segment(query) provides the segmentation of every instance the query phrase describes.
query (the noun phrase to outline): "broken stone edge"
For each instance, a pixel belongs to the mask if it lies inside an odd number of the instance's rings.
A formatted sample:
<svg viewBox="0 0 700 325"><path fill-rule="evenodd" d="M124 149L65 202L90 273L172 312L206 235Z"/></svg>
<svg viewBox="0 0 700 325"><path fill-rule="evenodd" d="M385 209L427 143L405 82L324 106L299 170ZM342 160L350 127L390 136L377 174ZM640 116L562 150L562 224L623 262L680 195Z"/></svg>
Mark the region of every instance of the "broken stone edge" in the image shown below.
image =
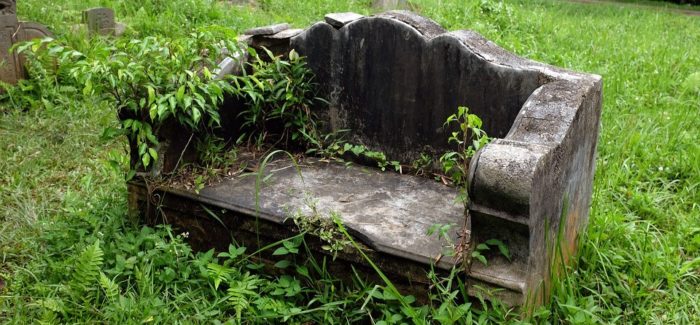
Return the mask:
<svg viewBox="0 0 700 325"><path fill-rule="evenodd" d="M560 268L575 252L579 234L586 228L590 205L602 101L602 76L575 72L519 57L507 51L473 31L464 30L448 32L435 22L412 12L398 10L361 19L390 19L406 24L422 36L428 46L450 44L479 57L484 63L503 68L537 73L539 86L530 96L521 109L508 134L503 139L497 139L480 150L470 163L469 182L470 211L482 218L494 218L526 228L529 233L529 255L525 282L512 283L511 279L501 279L490 267L475 267L470 274L473 278L521 292L521 297L508 303L535 306L549 298L550 274ZM296 40L304 38L310 29L331 27L339 31L360 20L358 19L336 26L321 21L290 40L292 49Z"/></svg>

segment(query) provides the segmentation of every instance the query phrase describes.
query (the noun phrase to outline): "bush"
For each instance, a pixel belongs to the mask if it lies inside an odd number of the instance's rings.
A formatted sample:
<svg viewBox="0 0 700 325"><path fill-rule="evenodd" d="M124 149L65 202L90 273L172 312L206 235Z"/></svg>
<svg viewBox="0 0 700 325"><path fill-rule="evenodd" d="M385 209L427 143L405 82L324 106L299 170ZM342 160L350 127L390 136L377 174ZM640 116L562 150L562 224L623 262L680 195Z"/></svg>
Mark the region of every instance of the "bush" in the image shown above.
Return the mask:
<svg viewBox="0 0 700 325"><path fill-rule="evenodd" d="M138 149L136 155L132 152L133 163L147 169L158 157L158 131L167 122L172 121L192 131L214 128L219 122L218 105L222 102L225 94L233 92L232 84L221 78L217 78L214 72L217 66L217 60L225 54L238 51L237 45L230 41L220 41L210 33L198 32L182 38L148 37L141 39L120 38L112 43L99 43L89 56L68 47L51 39L36 40L19 48L21 52L29 54L35 71L43 71L38 77L68 75L74 83L81 86L83 96L95 96L110 103L117 111L120 121L120 128L107 130L106 135L111 136L126 135L133 147ZM53 65L53 70L48 66Z"/></svg>

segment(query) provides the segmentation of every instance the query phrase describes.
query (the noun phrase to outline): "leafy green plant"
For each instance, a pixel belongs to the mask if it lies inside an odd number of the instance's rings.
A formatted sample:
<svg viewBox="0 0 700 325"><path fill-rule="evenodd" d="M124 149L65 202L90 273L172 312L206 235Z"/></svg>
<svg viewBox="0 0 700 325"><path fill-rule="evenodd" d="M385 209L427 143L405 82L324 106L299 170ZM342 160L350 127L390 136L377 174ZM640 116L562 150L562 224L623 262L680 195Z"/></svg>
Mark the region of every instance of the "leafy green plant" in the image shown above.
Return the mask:
<svg viewBox="0 0 700 325"><path fill-rule="evenodd" d="M479 244L472 250L471 254L471 258L475 258L483 264L488 266L488 262L486 258L483 254L483 252L487 251L492 247L497 247L501 255L505 257L510 261L510 252L507 245L501 241L497 239L491 239Z"/></svg>
<svg viewBox="0 0 700 325"><path fill-rule="evenodd" d="M307 151L307 153L320 153L322 157L338 160L342 160L342 157L349 156L353 158L365 161L372 163L376 163L377 167L384 171L389 167L393 169L397 172L401 172L402 167L399 161L389 161L384 152L370 150L370 149L363 145L353 144L345 141L341 138L336 137L338 133L327 135L323 138L331 138L332 140L329 144L323 145L317 145L317 147Z"/></svg>
<svg viewBox="0 0 700 325"><path fill-rule="evenodd" d="M78 85L68 77L70 65L56 65L55 58L57 51L61 51L63 47L47 46L48 43L53 42L52 38L36 39L32 42L18 43L11 50L25 58L25 67L28 79L19 79L16 85L0 84L1 89L0 100L5 100L14 110L51 109L69 105L71 98L79 93ZM73 53L63 53L64 56L69 56ZM66 60L71 57L61 57Z"/></svg>
<svg viewBox="0 0 700 325"><path fill-rule="evenodd" d="M219 124L218 104L222 102L225 94L232 92L233 88L227 81L217 77L214 72L217 60L228 53L234 53L239 50L235 42L218 40L211 33L197 32L182 38L148 37L141 39L117 39L114 43L92 50L90 57L50 39L36 40L19 50L47 51L61 69L68 69L68 74L79 84L83 85L82 94L86 96L96 95L107 101L115 108L120 119L120 128L104 133L113 136L125 134L138 151L132 154L138 164L146 168L158 159L158 131L169 119L192 132L211 128Z"/></svg>
<svg viewBox="0 0 700 325"><path fill-rule="evenodd" d="M449 143L456 145L457 150L444 153L440 158L444 172L452 181L456 186L464 186L467 179L470 159L476 152L490 141L485 132L481 129L482 125L482 121L477 115L469 113L469 109L463 105L457 108L457 113L449 116L445 123L445 128L455 124L459 127L457 131L452 132L448 140Z"/></svg>
<svg viewBox="0 0 700 325"><path fill-rule="evenodd" d="M197 139L196 148L198 155L198 163L207 168L211 168L215 169L224 168L235 163L238 157L238 148L229 146L225 140L214 135L207 135L209 136L204 136Z"/></svg>
<svg viewBox="0 0 700 325"><path fill-rule="evenodd" d="M314 235L321 239L325 243L321 248L332 253L334 258L336 257L338 252L344 249L351 243L342 234L338 229L335 220L340 218L336 212L331 211L328 216L323 216L318 210L316 202L311 198L306 197L306 205L310 212L305 212L300 209L294 212L291 216L294 222L301 231Z"/></svg>
<svg viewBox="0 0 700 325"><path fill-rule="evenodd" d="M282 144L286 149L295 146L305 148L309 143L318 142L318 133L314 113L310 110L313 103L322 100L314 96L313 74L306 66L304 60L293 50L289 53L287 61L273 55L269 50L265 50L266 55L272 61L267 61L261 58L255 50L249 48L250 60L250 73L232 77L233 86L233 93L246 102L246 107L239 115L244 121L242 126L248 140L259 147L266 143Z"/></svg>
<svg viewBox="0 0 700 325"><path fill-rule="evenodd" d="M103 263L103 257L104 253L100 247L100 241L96 239L95 243L86 247L75 260L75 267L72 273L72 278L69 285L75 294L81 295L93 285L102 274L100 271Z"/></svg>

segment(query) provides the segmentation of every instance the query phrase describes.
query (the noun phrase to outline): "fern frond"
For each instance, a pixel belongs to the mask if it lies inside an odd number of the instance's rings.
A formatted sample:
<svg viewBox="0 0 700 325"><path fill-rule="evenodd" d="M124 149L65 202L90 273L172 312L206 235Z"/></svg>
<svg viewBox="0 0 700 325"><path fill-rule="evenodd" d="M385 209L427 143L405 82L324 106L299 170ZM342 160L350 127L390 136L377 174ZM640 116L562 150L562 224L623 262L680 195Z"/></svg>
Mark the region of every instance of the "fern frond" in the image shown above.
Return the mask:
<svg viewBox="0 0 700 325"><path fill-rule="evenodd" d="M113 302L117 301L120 294L119 286L112 280L107 277L103 272L100 272L100 284L105 293L105 294L109 301Z"/></svg>
<svg viewBox="0 0 700 325"><path fill-rule="evenodd" d="M214 263L209 263L207 266L208 275L214 282L215 289L218 289L221 283L221 282L229 280L229 274L233 271L229 267Z"/></svg>
<svg viewBox="0 0 700 325"><path fill-rule="evenodd" d="M103 262L103 252L100 247L100 243L98 239L94 244L85 248L78 257L75 262L75 268L72 275L71 288L78 292L82 292L98 279Z"/></svg>
<svg viewBox="0 0 700 325"><path fill-rule="evenodd" d="M250 305L250 298L259 294L255 291L261 283L261 279L256 276L251 276L249 272L246 272L241 279L229 282L229 288L227 291L229 304L234 308L238 322L240 324L243 311L248 309Z"/></svg>

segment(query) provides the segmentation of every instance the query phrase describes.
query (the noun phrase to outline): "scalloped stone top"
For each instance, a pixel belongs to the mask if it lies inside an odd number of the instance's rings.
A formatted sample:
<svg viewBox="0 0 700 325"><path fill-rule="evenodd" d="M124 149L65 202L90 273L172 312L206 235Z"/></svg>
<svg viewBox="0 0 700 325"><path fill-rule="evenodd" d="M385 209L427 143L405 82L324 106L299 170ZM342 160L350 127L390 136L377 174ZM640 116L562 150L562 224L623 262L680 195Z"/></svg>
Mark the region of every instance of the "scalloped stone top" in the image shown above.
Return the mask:
<svg viewBox="0 0 700 325"><path fill-rule="evenodd" d="M443 128L445 120L460 106L467 106L483 119L485 129L491 137L502 138L509 133L522 107L537 88L552 81L578 81L591 79L591 75L578 74L517 57L471 31L448 32L433 21L408 11L392 11L369 17L351 13L328 14L325 22L317 23L291 39L290 46L306 57L311 68L315 72L322 96L330 101L328 110L320 112L333 130L350 129L350 140L387 153L389 158L409 162L419 158L421 153L439 154L449 148L447 142L449 131Z"/></svg>

